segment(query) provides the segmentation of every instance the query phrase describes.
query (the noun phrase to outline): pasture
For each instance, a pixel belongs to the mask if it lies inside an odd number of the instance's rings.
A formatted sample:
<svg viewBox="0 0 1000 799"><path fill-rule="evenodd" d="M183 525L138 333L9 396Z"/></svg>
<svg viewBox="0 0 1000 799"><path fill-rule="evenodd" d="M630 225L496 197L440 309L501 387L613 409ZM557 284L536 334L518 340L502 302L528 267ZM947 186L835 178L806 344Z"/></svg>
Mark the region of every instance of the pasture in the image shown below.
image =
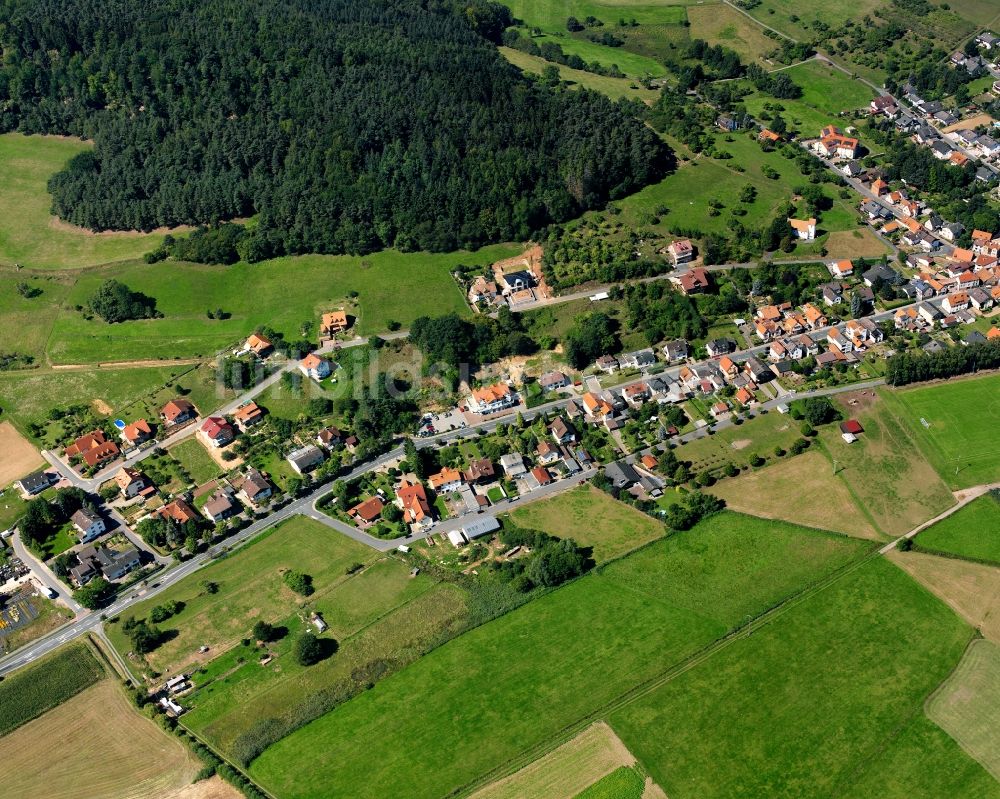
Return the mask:
<svg viewBox="0 0 1000 799"><path fill-rule="evenodd" d="M658 96L658 91L643 88L630 78L618 78L600 75L587 71L574 69L547 61L539 56L534 56L512 48L499 47L501 54L512 64L527 73L541 75L546 67L555 66L558 70L560 79L569 83L572 88L581 88L590 89L606 95L615 101L623 97L638 99L650 105Z"/></svg>
<svg viewBox="0 0 1000 799"><path fill-rule="evenodd" d="M922 549L993 564L1000 565L1000 496L988 494L973 501L953 514L943 519L919 534L914 542Z"/></svg>
<svg viewBox="0 0 1000 799"><path fill-rule="evenodd" d="M831 462L815 448L796 456L791 457L755 471L746 471L737 477L721 481L710 489L711 493L725 500L730 509L762 517L778 519L811 527L839 532L858 537L877 540L881 538L874 528L864 509L858 506L844 482L833 474Z"/></svg>
<svg viewBox="0 0 1000 799"><path fill-rule="evenodd" d="M903 534L955 504L954 497L922 455L908 429L893 411L893 407L885 398L889 392L879 391L873 400L871 392L840 396L837 401L845 418L852 417L859 420L865 431L854 444L845 443L836 424L821 429L818 439L832 461L836 462L837 475L847 486L855 500L868 514L879 531L890 536Z"/></svg>
<svg viewBox="0 0 1000 799"><path fill-rule="evenodd" d="M342 794L360 797L399 795L436 797L480 781L487 782L499 766L506 771L537 759L537 747L636 685L671 667L738 624L858 555L860 544L846 539L723 512L684 533L658 541L437 648L412 665L270 747L251 765L251 774L269 790L291 799Z"/></svg>
<svg viewBox="0 0 1000 799"><path fill-rule="evenodd" d="M6 677L0 684L0 736L4 736L73 696L102 678L105 672L86 643L76 641Z"/></svg>
<svg viewBox="0 0 1000 799"><path fill-rule="evenodd" d="M190 799L212 795L193 790L190 783L202 764L179 740L139 713L114 681L105 679L90 687L47 713L0 740L0 760L4 765L4 795L11 797L43 796L53 799ZM240 794L223 790L214 796L234 797ZM58 753L57 757L40 756L41 752Z"/></svg>
<svg viewBox="0 0 1000 799"><path fill-rule="evenodd" d="M857 780L857 774L921 708L924 700L957 663L973 631L943 605L885 559L874 559L843 575L822 590L797 603L748 636L740 637L696 666L611 714L609 723L671 799L747 796L802 796L841 795ZM921 769L912 777L933 783L940 778Z"/></svg>
<svg viewBox="0 0 1000 799"><path fill-rule="evenodd" d="M927 458L948 485L954 489L1000 480L1000 460L996 456L1000 443L1000 374L993 373L888 392L884 395L894 406Z"/></svg>
<svg viewBox="0 0 1000 799"><path fill-rule="evenodd" d="M9 421L0 422L0 452L3 452L3 458L0 462L0 485L6 485L12 481L25 476L46 463L36 448L14 428Z"/></svg>
<svg viewBox="0 0 1000 799"><path fill-rule="evenodd" d="M1000 713L1000 646L988 640L977 640L970 645L959 665L928 703L927 711L930 718L946 731L996 779L1000 781L1000 727L996 724Z"/></svg>
<svg viewBox="0 0 1000 799"><path fill-rule="evenodd" d="M583 485L549 498L530 503L517 509L510 517L518 526L543 531L560 538L571 538L581 545L592 547L595 561L601 563L614 558L664 535L667 531L661 523L589 485Z"/></svg>
<svg viewBox="0 0 1000 799"><path fill-rule="evenodd" d="M1000 24L1000 9L993 0L953 0L950 5L952 11L979 26L987 28Z"/></svg>
<svg viewBox="0 0 1000 799"><path fill-rule="evenodd" d="M162 233L117 232L95 233L72 226L51 215L51 197L47 190L47 181L73 157L89 148L89 143L66 137L6 133L0 136L0 172L4 179L0 200L0 264L9 266L17 263L29 268L46 270L76 268L133 259L158 246L162 240Z"/></svg>
<svg viewBox="0 0 1000 799"><path fill-rule="evenodd" d="M906 552L895 550L888 557L937 596L970 624L980 630L985 637L1000 644L1000 569L991 566L914 551Z"/></svg>

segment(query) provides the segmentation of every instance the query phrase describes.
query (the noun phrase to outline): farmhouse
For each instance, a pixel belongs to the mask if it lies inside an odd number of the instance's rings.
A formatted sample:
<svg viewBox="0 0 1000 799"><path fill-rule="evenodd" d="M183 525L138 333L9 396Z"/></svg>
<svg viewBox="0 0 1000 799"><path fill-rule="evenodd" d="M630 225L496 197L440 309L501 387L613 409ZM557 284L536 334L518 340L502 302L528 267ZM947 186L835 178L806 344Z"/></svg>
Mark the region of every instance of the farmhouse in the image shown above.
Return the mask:
<svg viewBox="0 0 1000 799"><path fill-rule="evenodd" d="M518 402L517 394L505 383L500 382L472 390L468 403L470 410L481 415L496 413L511 407Z"/></svg>
<svg viewBox="0 0 1000 799"><path fill-rule="evenodd" d="M81 508L74 513L71 518L71 522L78 533L80 543L86 543L98 537L106 531L106 525L102 517L94 510L87 508Z"/></svg>
<svg viewBox="0 0 1000 799"><path fill-rule="evenodd" d="M300 361L299 366L300 371L307 377L317 381L321 381L330 375L332 370L330 361L315 354L311 353Z"/></svg>
<svg viewBox="0 0 1000 799"><path fill-rule="evenodd" d="M321 318L320 331L320 337L324 339L331 338L338 334L347 330L350 325L350 321L348 316L344 310L337 310L324 313Z"/></svg>
<svg viewBox="0 0 1000 799"><path fill-rule="evenodd" d="M297 474L302 475L311 471L324 461L325 457L323 451L314 445L307 445L291 452L286 458L286 460Z"/></svg>
<svg viewBox="0 0 1000 799"><path fill-rule="evenodd" d="M163 406L159 412L159 416L164 425L169 427L189 421L197 416L197 410L193 404L188 400L183 398L179 398L170 401Z"/></svg>
<svg viewBox="0 0 1000 799"><path fill-rule="evenodd" d="M231 442L235 436L235 432L233 427L224 417L214 416L206 419L202 425L201 432L205 439L215 447L220 448L225 446Z"/></svg>

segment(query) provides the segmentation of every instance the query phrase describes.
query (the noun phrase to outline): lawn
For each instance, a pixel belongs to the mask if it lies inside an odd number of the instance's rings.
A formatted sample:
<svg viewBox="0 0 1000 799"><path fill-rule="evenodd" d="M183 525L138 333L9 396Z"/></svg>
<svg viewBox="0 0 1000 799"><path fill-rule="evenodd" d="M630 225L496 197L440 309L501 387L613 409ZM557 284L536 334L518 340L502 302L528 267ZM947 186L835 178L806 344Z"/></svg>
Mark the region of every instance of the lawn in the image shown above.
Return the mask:
<svg viewBox="0 0 1000 799"><path fill-rule="evenodd" d="M43 560L47 560L69 549L78 543L77 538L78 534L71 523L66 523L57 529L38 546L32 547L32 551L41 556Z"/></svg>
<svg viewBox="0 0 1000 799"><path fill-rule="evenodd" d="M643 88L630 78L617 78L605 76L552 63L538 56L534 56L512 48L500 47L500 52L510 63L527 73L540 75L547 66L556 66L561 79L570 83L573 88L586 88L602 93L615 100L625 97L638 99L650 104L658 97L658 91Z"/></svg>
<svg viewBox="0 0 1000 799"><path fill-rule="evenodd" d="M837 475L845 482L856 502L867 511L878 530L890 536L901 535L953 505L954 497L923 456L908 430L895 413L892 403L885 399L890 392L881 389L873 400L871 392L862 392L852 395L840 395L838 402L845 417L857 418L865 430L857 442L850 444L843 441L836 423L822 428L818 438L831 460L836 462ZM846 397L859 397L859 405L851 405Z"/></svg>
<svg viewBox="0 0 1000 799"><path fill-rule="evenodd" d="M4 179L0 200L0 263L12 264L17 263L33 269L62 269L104 264L135 258L158 246L163 234L145 234L126 232L96 234L64 223L50 214L52 199L47 190L47 180L73 157L89 148L88 143L64 137L7 133L0 136L0 172Z"/></svg>
<svg viewBox="0 0 1000 799"><path fill-rule="evenodd" d="M922 712L922 702L958 662L973 631L949 610L890 563L878 558L858 567L765 625L609 716L612 727L671 799L753 796L783 797L840 795L858 779L858 770L887 745L902 726ZM913 769L913 780L938 782L940 777Z"/></svg>
<svg viewBox="0 0 1000 799"><path fill-rule="evenodd" d="M4 765L4 795L10 797L44 796L53 799L72 799L83 796L89 799L195 799L209 794L188 793L187 789L202 763L179 740L139 713L114 681L103 679L39 718L0 740L0 760ZM226 799L240 795L235 790L220 785L210 796ZM42 752L58 753L57 757L40 756Z"/></svg>
<svg viewBox="0 0 1000 799"><path fill-rule="evenodd" d="M1000 646L988 640L977 640L970 646L958 667L928 703L927 711L930 718L947 732L971 755L998 780L1000 780L1000 726L996 723L1000 715Z"/></svg>
<svg viewBox="0 0 1000 799"><path fill-rule="evenodd" d="M745 468L755 454L773 461L775 448L779 446L787 451L793 442L801 437L800 424L789 416L772 411L760 415L739 425L735 425L679 445L674 451L678 459L692 462L691 471L695 474L708 470L718 474L727 463L731 462Z"/></svg>
<svg viewBox="0 0 1000 799"><path fill-rule="evenodd" d="M512 767L529 752L638 684L669 668L738 624L854 557L860 546L851 540L723 513L688 532L659 541L438 648L419 661L269 748L251 767L251 774L271 791L289 799L325 796L440 796L474 782L501 766Z"/></svg>
<svg viewBox="0 0 1000 799"><path fill-rule="evenodd" d="M196 485L201 485L220 475L222 471L206 450L204 445L196 437L191 437L172 447L168 451L188 472Z"/></svg>
<svg viewBox="0 0 1000 799"><path fill-rule="evenodd" d="M844 482L832 473L832 464L815 448L799 455L782 460L762 469L746 471L736 478L722 480L710 489L711 493L725 500L728 507L734 510L768 518L780 519L802 525L844 533L853 536L872 539L881 539L863 509L858 506Z"/></svg>
<svg viewBox="0 0 1000 799"><path fill-rule="evenodd" d="M994 373L889 392L886 395L930 462L950 487L961 488L1000 480L1000 460L995 456L1000 447L1000 374Z"/></svg>
<svg viewBox="0 0 1000 799"><path fill-rule="evenodd" d="M666 531L661 523L589 485L583 485L548 498L530 503L519 508L510 516L519 527L541 530L560 538L572 538L582 545L593 548L593 557L597 563L603 563L664 535Z"/></svg>
<svg viewBox="0 0 1000 799"><path fill-rule="evenodd" d="M921 549L1000 565L1000 496L988 494L973 501L960 510L940 521L918 535L915 541Z"/></svg>
<svg viewBox="0 0 1000 799"><path fill-rule="evenodd" d="M745 64L763 58L766 54L776 49L778 43L764 35L763 29L734 8L722 3L716 4L695 4L688 7L687 12L691 38L700 38L712 45L720 45L737 52Z"/></svg>

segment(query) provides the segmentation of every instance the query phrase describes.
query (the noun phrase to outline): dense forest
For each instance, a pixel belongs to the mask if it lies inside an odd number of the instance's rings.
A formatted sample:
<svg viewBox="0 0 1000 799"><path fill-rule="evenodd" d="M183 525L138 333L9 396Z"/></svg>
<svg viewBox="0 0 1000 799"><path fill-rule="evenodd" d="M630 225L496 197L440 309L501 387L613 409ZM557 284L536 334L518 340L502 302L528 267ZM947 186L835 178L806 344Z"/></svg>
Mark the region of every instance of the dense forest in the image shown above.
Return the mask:
<svg viewBox="0 0 1000 799"><path fill-rule="evenodd" d="M529 79L503 60L494 47L510 17L506 9L488 0L213 0L167 0L154 4L131 0L0 0L0 129L77 135L95 140L95 149L78 156L50 182L55 212L70 222L98 230L210 223L257 214L260 222L237 239L240 256L252 260L292 252L363 252L387 246L441 250L504 239L523 239L544 224L564 220L658 179L671 166L671 152L642 124L637 106L592 93L563 90Z"/></svg>

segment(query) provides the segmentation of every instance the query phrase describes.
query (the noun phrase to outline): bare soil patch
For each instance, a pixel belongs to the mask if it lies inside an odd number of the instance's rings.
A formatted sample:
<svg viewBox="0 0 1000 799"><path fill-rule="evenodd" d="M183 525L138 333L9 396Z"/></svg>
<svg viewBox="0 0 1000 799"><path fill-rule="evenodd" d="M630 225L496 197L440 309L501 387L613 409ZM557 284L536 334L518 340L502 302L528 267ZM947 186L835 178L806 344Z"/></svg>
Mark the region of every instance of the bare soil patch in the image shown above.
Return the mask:
<svg viewBox="0 0 1000 799"><path fill-rule="evenodd" d="M735 450L741 450L749 446L753 443L752 439L738 439L731 442L731 447Z"/></svg>
<svg viewBox="0 0 1000 799"><path fill-rule="evenodd" d="M217 776L191 784L170 795L167 799L242 799L243 794Z"/></svg>
<svg viewBox="0 0 1000 799"><path fill-rule="evenodd" d="M16 430L10 422L2 422L0 426L0 476L0 487L5 486L15 480L28 474L45 462L36 448Z"/></svg>
<svg viewBox="0 0 1000 799"><path fill-rule="evenodd" d="M95 410L99 413L106 416L111 414L113 410L109 404L105 401L100 399L95 399L92 403Z"/></svg>
<svg viewBox="0 0 1000 799"><path fill-rule="evenodd" d="M982 113L960 121L952 125L943 128L944 132L948 133L959 130L966 129L973 129L981 125L986 126L990 126L994 120L989 113Z"/></svg>

